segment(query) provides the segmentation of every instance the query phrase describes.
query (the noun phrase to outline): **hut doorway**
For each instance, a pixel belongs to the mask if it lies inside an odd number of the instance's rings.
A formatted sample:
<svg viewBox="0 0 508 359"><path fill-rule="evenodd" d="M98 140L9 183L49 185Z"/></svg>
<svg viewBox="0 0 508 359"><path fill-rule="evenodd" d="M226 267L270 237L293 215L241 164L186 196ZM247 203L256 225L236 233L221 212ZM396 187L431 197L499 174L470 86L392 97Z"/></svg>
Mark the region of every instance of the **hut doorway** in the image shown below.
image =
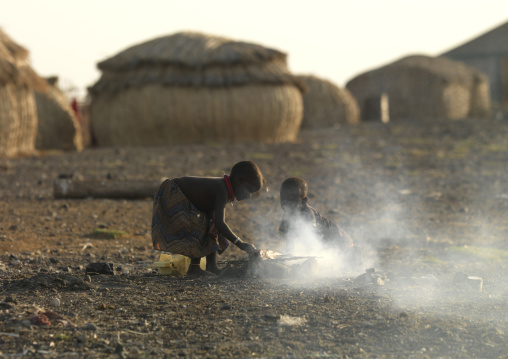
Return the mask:
<svg viewBox="0 0 508 359"><path fill-rule="evenodd" d="M508 108L508 56L506 56L501 59L501 65L502 87L502 107L506 109Z"/></svg>

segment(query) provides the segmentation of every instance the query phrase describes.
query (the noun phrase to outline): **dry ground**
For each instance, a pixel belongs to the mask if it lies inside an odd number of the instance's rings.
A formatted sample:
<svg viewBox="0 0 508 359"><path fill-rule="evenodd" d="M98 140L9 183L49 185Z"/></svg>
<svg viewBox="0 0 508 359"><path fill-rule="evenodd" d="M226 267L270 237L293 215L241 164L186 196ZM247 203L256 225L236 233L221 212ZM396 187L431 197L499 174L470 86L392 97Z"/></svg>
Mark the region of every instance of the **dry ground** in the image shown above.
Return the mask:
<svg viewBox="0 0 508 359"><path fill-rule="evenodd" d="M418 122L410 121L387 124L368 123L322 131L302 132L296 144L242 144L212 143L200 145L134 148L88 149L80 153L46 153L37 157L0 160L0 357L36 356L41 357L258 357L299 358L337 357L394 358L508 358L507 272L508 256L508 120L478 120L448 121L430 120ZM376 284L354 281L361 272L326 273L318 278L215 278L193 279L162 276L148 266L157 258L150 241L151 200L70 199L54 200L52 183L59 174L72 174L77 178L141 179L193 175L220 176L237 161L246 159L256 161L267 179L270 191L227 210L227 222L240 236L261 248L282 249L276 234L281 215L277 191L283 178L295 175L304 177L309 183L309 202L327 217L340 224L364 249L365 268L375 267L383 283ZM71 328L55 321L50 326L30 324L36 306L59 313L75 325ZM120 273L86 277L83 269L91 262L114 262ZM483 292L476 292L455 278L462 273L483 278ZM222 266L245 255L232 247L221 258ZM96 229L123 232L115 238L93 236Z"/></svg>

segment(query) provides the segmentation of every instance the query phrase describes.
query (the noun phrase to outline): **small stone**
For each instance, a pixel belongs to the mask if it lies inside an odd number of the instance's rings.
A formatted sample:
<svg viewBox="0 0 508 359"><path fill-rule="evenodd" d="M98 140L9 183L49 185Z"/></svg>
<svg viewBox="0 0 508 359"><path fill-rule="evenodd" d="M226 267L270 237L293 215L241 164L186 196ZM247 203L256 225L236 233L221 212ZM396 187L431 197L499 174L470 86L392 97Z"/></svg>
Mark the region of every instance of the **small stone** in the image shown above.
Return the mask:
<svg viewBox="0 0 508 359"><path fill-rule="evenodd" d="M221 309L225 310L229 310L233 307L229 304L224 304L221 308Z"/></svg>
<svg viewBox="0 0 508 359"><path fill-rule="evenodd" d="M97 327L92 323L88 323L82 328L85 330L96 331L97 329Z"/></svg>
<svg viewBox="0 0 508 359"><path fill-rule="evenodd" d="M23 320L20 322L22 326L27 327L31 327L32 323L30 320L26 319L24 320Z"/></svg>
<svg viewBox="0 0 508 359"><path fill-rule="evenodd" d="M51 305L56 307L59 306L60 306L60 299L55 297L55 299L54 297L51 301Z"/></svg>
<svg viewBox="0 0 508 359"><path fill-rule="evenodd" d="M324 303L333 303L335 302L335 298L334 297L329 295L330 294L326 294L324 297Z"/></svg>
<svg viewBox="0 0 508 359"><path fill-rule="evenodd" d="M97 263L92 263L88 264L85 270L87 275L88 274L92 275L96 274L100 274L115 275L116 273L115 267L113 263L103 263L99 262Z"/></svg>
<svg viewBox="0 0 508 359"><path fill-rule="evenodd" d="M13 307L14 306L10 304L5 302L0 302L0 309L12 309Z"/></svg>
<svg viewBox="0 0 508 359"><path fill-rule="evenodd" d="M121 343L117 343L116 347L115 348L114 353L121 355L122 355L123 351L124 353L124 348L122 344Z"/></svg>
<svg viewBox="0 0 508 359"><path fill-rule="evenodd" d="M5 303L10 303L17 304L17 303L16 299L12 296L7 296L4 300Z"/></svg>

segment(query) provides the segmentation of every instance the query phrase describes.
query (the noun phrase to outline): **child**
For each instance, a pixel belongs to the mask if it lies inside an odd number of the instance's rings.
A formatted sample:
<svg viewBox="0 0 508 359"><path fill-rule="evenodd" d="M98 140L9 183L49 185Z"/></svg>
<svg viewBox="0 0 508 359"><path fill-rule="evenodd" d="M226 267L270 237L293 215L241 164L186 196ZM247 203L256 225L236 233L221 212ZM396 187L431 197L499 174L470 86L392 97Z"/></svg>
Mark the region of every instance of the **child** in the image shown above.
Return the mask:
<svg viewBox="0 0 508 359"><path fill-rule="evenodd" d="M279 231L287 239L292 240L290 236L298 234L297 232L302 229L301 225L305 224L309 227L315 228L315 233L325 246L336 247L344 254L348 256L353 266L360 266L362 261L360 248L354 245L350 236L338 226L321 215L317 210L310 206L307 202L308 185L304 179L297 177L290 177L283 181L280 191L280 204L284 212Z"/></svg>
<svg viewBox="0 0 508 359"><path fill-rule="evenodd" d="M207 275L200 267L201 257L206 257L206 271L219 274L220 270L217 265L216 258L217 251L220 255L228 246L227 239L244 251L251 253L257 251L254 245L244 242L236 235L232 231L225 221L225 208L227 204L249 198L252 194L260 190L265 182L263 175L256 164L250 161L243 161L234 165L229 176L219 177L181 177L166 180L159 186L154 195L152 224L152 238L154 249L183 255L191 258L191 263L187 275Z"/></svg>

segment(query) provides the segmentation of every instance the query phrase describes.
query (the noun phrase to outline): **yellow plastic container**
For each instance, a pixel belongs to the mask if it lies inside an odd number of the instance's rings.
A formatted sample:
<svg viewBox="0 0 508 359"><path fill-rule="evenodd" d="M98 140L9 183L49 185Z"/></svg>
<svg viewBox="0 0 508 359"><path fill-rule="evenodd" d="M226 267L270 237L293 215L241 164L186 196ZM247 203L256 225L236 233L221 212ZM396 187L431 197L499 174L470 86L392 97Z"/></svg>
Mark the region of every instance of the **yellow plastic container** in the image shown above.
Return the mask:
<svg viewBox="0 0 508 359"><path fill-rule="evenodd" d="M153 267L159 269L160 274L164 275L175 276L184 276L187 272L190 265L191 259L188 257L182 255L174 254L175 255L161 253L159 261L153 263ZM201 269L206 270L206 258L202 257L200 264Z"/></svg>

